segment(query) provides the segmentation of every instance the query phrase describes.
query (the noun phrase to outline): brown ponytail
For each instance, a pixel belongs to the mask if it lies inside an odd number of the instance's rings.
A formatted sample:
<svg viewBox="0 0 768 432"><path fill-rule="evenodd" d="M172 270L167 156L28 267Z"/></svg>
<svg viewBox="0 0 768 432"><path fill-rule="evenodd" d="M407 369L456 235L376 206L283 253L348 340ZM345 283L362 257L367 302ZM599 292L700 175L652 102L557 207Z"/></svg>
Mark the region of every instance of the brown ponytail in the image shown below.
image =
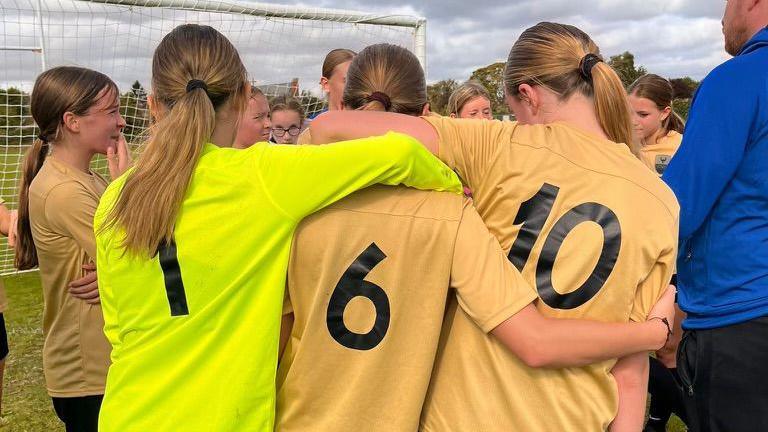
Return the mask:
<svg viewBox="0 0 768 432"><path fill-rule="evenodd" d="M377 111L387 111L411 115L421 115L427 100L427 93L424 72L418 60L413 53L404 48L390 44L377 44L366 47L352 60L349 68L343 98L343 105L350 109Z"/></svg>
<svg viewBox="0 0 768 432"><path fill-rule="evenodd" d="M188 24L177 27L162 39L153 56L152 77L153 96L167 111L153 127L143 152L138 159L102 229L116 225L125 231L123 245L126 251L137 255L154 256L160 245L171 241L175 221L205 143L210 140L216 125L216 114L224 107L232 107L238 119L246 106L249 95L246 91L247 74L237 51L227 38L210 26Z"/></svg>
<svg viewBox="0 0 768 432"><path fill-rule="evenodd" d="M586 77L582 71L582 61L589 53L600 59L599 48L586 33L573 26L546 22L542 22L524 31L511 49L505 68L504 81L507 94L518 97L520 84L538 85L545 87L558 94L562 101L577 93L593 99L597 118L603 130L612 141L625 144L637 155L640 149L633 143L630 112L623 87L619 78L610 66L600 61L590 68Z"/></svg>
<svg viewBox="0 0 768 432"><path fill-rule="evenodd" d="M19 200L17 233L17 242L15 254L15 266L20 270L30 269L38 265L38 258L32 235L29 208L29 189L35 177L40 170L51 148L59 138L64 114L68 112L81 116L86 115L91 107L97 104L102 97L117 98L118 90L114 82L104 74L86 68L66 66L51 69L40 74L35 82L31 97L31 114L39 130L39 134L25 155L22 164L22 176L19 188Z"/></svg>

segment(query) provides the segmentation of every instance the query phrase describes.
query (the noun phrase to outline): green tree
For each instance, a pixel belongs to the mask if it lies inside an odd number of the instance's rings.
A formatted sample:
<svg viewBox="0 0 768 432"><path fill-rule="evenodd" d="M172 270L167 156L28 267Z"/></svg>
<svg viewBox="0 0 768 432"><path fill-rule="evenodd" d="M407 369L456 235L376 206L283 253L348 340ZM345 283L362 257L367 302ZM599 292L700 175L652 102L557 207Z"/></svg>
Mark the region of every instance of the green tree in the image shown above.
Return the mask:
<svg viewBox="0 0 768 432"><path fill-rule="evenodd" d="M143 133L149 125L149 117L146 99L148 94L139 81L135 81L130 89L120 96L120 108L121 114L126 121L126 125L123 132L129 143L136 143L140 141Z"/></svg>
<svg viewBox="0 0 768 432"><path fill-rule="evenodd" d="M637 79L643 75L648 73L646 68L642 66L635 66L635 58L633 54L627 51L624 53L610 57L608 64L616 71L625 87L627 87Z"/></svg>
<svg viewBox="0 0 768 432"><path fill-rule="evenodd" d="M458 82L452 79L438 81L434 84L427 87L428 102L429 102L431 111L443 115L448 115L447 108L449 98L452 93L458 88L459 84Z"/></svg>
<svg viewBox="0 0 768 432"><path fill-rule="evenodd" d="M505 62L498 62L476 70L471 74L470 79L478 82L486 88L491 97L491 107L495 116L509 114L509 111L504 101L504 94L503 77Z"/></svg>
<svg viewBox="0 0 768 432"><path fill-rule="evenodd" d="M699 84L700 83L689 77L684 77L682 78L674 78L669 80L672 85L673 89L673 93L675 98L684 99L688 99L692 98Z"/></svg>

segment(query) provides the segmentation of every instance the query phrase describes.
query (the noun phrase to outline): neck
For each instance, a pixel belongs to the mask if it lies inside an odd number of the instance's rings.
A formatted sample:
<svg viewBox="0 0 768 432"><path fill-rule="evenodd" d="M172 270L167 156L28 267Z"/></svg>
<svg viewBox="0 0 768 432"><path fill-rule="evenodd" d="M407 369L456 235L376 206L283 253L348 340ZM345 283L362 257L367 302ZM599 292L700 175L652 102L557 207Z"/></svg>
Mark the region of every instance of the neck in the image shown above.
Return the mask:
<svg viewBox="0 0 768 432"><path fill-rule="evenodd" d="M562 122L567 123L593 135L605 139L609 139L605 132L602 128L596 114L593 101L579 94L575 94L565 101L557 101L555 106L548 110L543 117L545 123L558 122ZM542 107L543 111L546 108Z"/></svg>
<svg viewBox="0 0 768 432"><path fill-rule="evenodd" d="M214 130L211 136L211 142L218 147L232 147L236 136L237 126L236 122L219 120L216 123Z"/></svg>
<svg viewBox="0 0 768 432"><path fill-rule="evenodd" d="M66 138L51 144L51 156L77 169L87 173L90 172L90 162L94 154L92 151L86 149L81 145Z"/></svg>

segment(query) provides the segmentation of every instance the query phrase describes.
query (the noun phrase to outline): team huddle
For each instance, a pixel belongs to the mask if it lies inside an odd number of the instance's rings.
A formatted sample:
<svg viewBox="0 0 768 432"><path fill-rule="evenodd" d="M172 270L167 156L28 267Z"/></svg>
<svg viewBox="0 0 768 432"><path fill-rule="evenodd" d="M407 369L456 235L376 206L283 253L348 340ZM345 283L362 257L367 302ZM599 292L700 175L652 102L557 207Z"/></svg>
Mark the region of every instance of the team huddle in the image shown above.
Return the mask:
<svg viewBox="0 0 768 432"><path fill-rule="evenodd" d="M374 44L358 52L336 49L325 58L321 83L328 96L328 111L307 120L300 104L290 96L270 100L252 84L236 49L220 32L206 25L183 24L165 36L153 54L151 92L146 102L153 122L135 162L126 146L116 84L101 72L73 66L52 68L38 76L31 97L32 114L41 133L25 158L18 219L17 268L39 267L45 295L43 370L55 410L68 431L662 431L673 411L696 431L722 430L703 421L698 412L681 408L686 375L677 373L675 349L682 336L672 277L677 273L681 205L661 177L688 130L672 108L672 88L668 80L649 73L626 88L590 37L575 26L544 22L526 29L512 46L504 70L505 101L517 121L493 121L487 90L474 82L465 83L450 97L448 117L430 113L424 70L412 52L391 44ZM88 169L94 155L107 154L112 183ZM649 369L651 402L648 420Z"/></svg>

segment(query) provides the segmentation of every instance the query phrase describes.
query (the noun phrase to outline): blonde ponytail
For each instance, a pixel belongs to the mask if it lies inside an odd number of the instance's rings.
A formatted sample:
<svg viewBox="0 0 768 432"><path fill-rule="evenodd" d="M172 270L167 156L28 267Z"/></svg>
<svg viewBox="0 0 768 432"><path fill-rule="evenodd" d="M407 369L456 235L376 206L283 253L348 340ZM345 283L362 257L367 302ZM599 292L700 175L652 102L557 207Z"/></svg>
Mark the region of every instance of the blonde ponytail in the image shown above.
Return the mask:
<svg viewBox="0 0 768 432"><path fill-rule="evenodd" d="M594 90L593 96L596 114L600 124L609 139L617 143L625 143L634 155L639 155L640 149L637 143L632 139L632 131L630 109L625 94L624 86L615 71L606 63L600 61L592 70L592 82Z"/></svg>
<svg viewBox="0 0 768 432"><path fill-rule="evenodd" d="M538 85L549 89L558 95L561 100L565 100L574 94L579 94L593 98L597 118L604 132L612 141L625 144L637 155L638 150L633 142L630 112L624 89L619 78L610 66L602 62L598 47L586 33L573 26L546 22L542 22L524 31L511 49L505 68L504 83L507 94L518 97L520 84ZM591 58L590 66L584 70L584 61L587 57Z"/></svg>
<svg viewBox="0 0 768 432"><path fill-rule="evenodd" d="M189 24L177 27L162 40L153 57L152 84L154 99L166 108L166 112L152 129L143 152L136 162L135 167L126 179L123 189L103 228L117 225L125 231L123 245L128 252L139 255L154 256L160 246L172 240L175 222L205 143L210 140L216 125L217 112L223 107L231 107L237 119L247 104L246 71L235 48L221 33L208 26Z"/></svg>

